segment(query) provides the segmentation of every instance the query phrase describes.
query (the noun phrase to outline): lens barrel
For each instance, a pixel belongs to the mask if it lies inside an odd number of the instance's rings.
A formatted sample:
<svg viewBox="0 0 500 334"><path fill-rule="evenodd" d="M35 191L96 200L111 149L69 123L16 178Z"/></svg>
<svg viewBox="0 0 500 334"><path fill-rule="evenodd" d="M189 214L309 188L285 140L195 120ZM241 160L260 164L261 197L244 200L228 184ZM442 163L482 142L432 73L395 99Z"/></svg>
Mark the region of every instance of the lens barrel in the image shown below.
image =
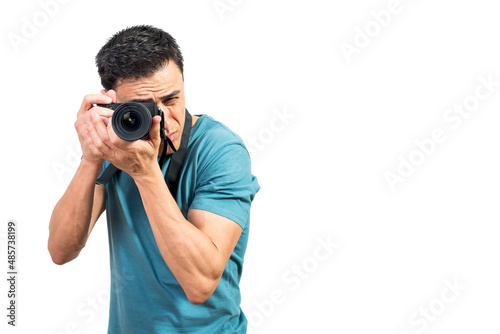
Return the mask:
<svg viewBox="0 0 500 334"><path fill-rule="evenodd" d="M124 102L126 103L115 104L114 111L111 122L114 132L122 139L128 141L134 141L142 138L148 135L152 124L152 112L144 104L135 102Z"/></svg>

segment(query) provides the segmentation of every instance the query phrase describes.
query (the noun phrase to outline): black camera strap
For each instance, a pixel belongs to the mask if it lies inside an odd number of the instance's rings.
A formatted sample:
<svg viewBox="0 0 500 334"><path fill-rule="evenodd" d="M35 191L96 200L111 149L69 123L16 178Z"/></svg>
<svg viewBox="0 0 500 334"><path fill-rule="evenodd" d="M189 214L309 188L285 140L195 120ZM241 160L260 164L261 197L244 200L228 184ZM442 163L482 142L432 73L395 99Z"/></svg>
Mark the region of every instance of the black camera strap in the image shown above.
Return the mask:
<svg viewBox="0 0 500 334"><path fill-rule="evenodd" d="M161 156L159 163L160 167L161 165L162 167L166 157L166 153L169 145L175 154L177 151L170 139L166 136L164 131L160 131L160 136L161 138L164 142L163 148ZM164 113L159 107L158 109L159 115L161 116L160 127L162 129L164 129Z"/></svg>
<svg viewBox="0 0 500 334"><path fill-rule="evenodd" d="M110 164L105 170L100 177L96 180L96 184L100 185L104 185L110 181L112 177L119 169L115 166L112 164Z"/></svg>
<svg viewBox="0 0 500 334"><path fill-rule="evenodd" d="M187 148L192 125L192 118L187 109L185 111L185 119L184 128L182 134L180 146L178 150L176 150L172 142L164 133L164 115L160 108L159 110L161 119L160 127L161 125L161 132L160 134L161 138L164 142L163 148L159 163L160 167L162 167L166 157L166 153L168 148L167 145L171 147L174 152L171 156L170 164L167 171L166 182L169 190L174 198L175 198L177 192L180 170L182 166ZM103 185L107 184L119 169L111 163L105 170L101 176L96 180L96 184Z"/></svg>
<svg viewBox="0 0 500 334"><path fill-rule="evenodd" d="M181 168L183 164L189 141L190 134L192 126L192 118L187 109L185 111L185 119L184 128L182 133L181 142L178 150L176 152L173 145L168 137L166 137L169 143L174 150L174 152L171 156L171 160L167 172L167 177L166 182L170 192L175 199L177 192L180 173ZM160 167L164 166L163 165L163 159L165 155L166 151L166 143L165 141L162 157L160 160Z"/></svg>

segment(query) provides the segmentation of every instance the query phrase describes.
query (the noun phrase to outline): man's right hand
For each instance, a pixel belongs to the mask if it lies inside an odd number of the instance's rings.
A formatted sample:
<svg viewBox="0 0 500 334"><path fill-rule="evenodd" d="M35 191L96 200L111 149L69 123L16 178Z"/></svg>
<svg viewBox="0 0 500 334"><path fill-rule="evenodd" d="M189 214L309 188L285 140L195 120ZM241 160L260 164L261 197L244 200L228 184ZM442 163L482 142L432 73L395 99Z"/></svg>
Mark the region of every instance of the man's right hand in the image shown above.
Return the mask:
<svg viewBox="0 0 500 334"><path fill-rule="evenodd" d="M85 96L77 115L77 119L74 124L76 130L78 134L79 139L83 154L83 159L91 163L102 166L104 159L100 156L95 155L87 143L87 137L90 136L89 131L88 121L90 121L90 109L102 117L106 125L113 113L112 109L98 107L94 107L94 104L107 104L116 102L116 92L112 90L105 92L104 90L99 94L90 94Z"/></svg>

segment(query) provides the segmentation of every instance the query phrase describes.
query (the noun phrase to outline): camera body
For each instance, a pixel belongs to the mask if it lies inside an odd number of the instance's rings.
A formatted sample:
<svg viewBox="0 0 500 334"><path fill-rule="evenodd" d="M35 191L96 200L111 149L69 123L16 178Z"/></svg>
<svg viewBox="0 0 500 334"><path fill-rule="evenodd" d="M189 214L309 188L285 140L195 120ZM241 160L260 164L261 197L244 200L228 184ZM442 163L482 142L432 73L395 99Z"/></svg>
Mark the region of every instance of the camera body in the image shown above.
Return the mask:
<svg viewBox="0 0 500 334"><path fill-rule="evenodd" d="M97 104L97 106L107 108L114 110L111 121L113 129L119 138L128 141L134 141L148 136L152 123L152 118L160 113L156 103L124 102L126 103Z"/></svg>

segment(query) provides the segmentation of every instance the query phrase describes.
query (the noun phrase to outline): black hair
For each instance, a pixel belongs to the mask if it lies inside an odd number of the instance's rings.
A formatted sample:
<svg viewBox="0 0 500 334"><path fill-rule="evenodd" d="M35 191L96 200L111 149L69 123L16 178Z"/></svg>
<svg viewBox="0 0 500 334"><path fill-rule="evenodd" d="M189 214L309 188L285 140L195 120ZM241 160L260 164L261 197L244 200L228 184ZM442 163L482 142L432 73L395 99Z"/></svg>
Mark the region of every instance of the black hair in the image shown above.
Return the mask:
<svg viewBox="0 0 500 334"><path fill-rule="evenodd" d="M105 90L115 89L119 81L129 79L135 80L149 77L162 68L171 61L175 63L183 75L183 56L176 41L171 35L164 31L155 27L147 25L139 25L124 29L113 35L100 50L96 56L95 59L102 85Z"/></svg>

